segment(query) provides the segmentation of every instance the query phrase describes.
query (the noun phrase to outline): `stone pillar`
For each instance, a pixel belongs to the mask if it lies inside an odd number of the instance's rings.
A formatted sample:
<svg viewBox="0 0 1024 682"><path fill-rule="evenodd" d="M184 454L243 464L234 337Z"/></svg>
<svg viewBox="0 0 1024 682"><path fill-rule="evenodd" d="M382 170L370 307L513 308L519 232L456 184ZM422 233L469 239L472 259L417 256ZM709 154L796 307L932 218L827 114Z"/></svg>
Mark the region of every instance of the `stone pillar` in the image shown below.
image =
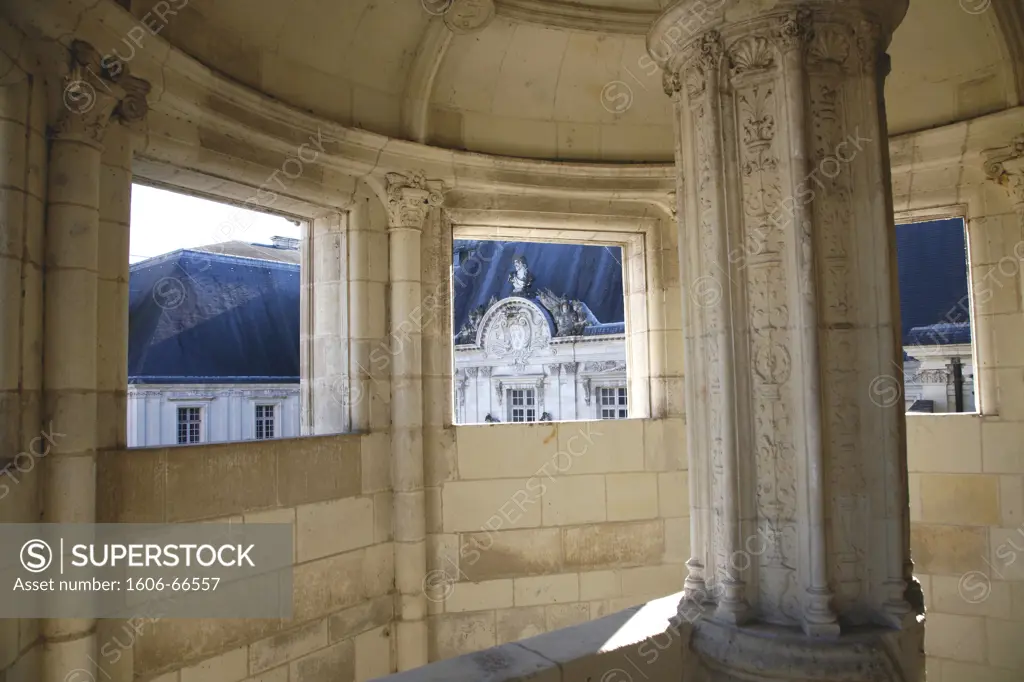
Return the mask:
<svg viewBox="0 0 1024 682"><path fill-rule="evenodd" d="M117 344L100 347L99 319L102 313L99 300L100 256L100 207L105 134L110 126L143 118L149 84L128 75L124 65L101 66L98 51L79 40L72 44L70 70L51 104L59 108L50 132L46 229L43 365L44 419L60 435L47 459L42 488L42 521L49 523L90 523L96 521L96 452L107 437L97 422L100 356L105 373L122 353ZM71 671L79 670L96 677L95 621L91 619L48 619L43 622L42 682L62 682ZM106 293L125 297L120 301L104 301L104 306L127 306L127 286ZM122 169L117 175L123 182L131 179ZM103 320L114 319L121 313L105 314ZM123 274L123 265L110 266Z"/></svg>
<svg viewBox="0 0 1024 682"><path fill-rule="evenodd" d="M399 596L397 631L398 671L405 671L427 663L426 597L424 591L426 575L426 511L424 487L422 339L424 308L422 301L421 233L430 208L442 205L440 189L418 174L388 173L387 178L387 201L390 261L391 447L391 470L394 499L394 531L396 586Z"/></svg>
<svg viewBox="0 0 1024 682"><path fill-rule="evenodd" d="M893 218L882 88L888 63L884 51L907 6L905 0L791 1L756 6L731 0L716 3L682 0L660 17L648 37L648 50L662 67L677 119L677 170L684 184L679 218L686 327L687 436L691 454L692 546L679 617L696 623L693 647L722 672L696 679L777 679L838 679L852 664L866 671L863 679L918 680L923 673L923 619L906 600L910 570L903 402L880 399L879 381L900 374ZM845 633L847 625L864 627L860 636Z"/></svg>
<svg viewBox="0 0 1024 682"><path fill-rule="evenodd" d="M100 183L99 224L97 254L97 404L98 450L124 449L127 445L127 390L130 239L132 136L127 127L114 124L104 135Z"/></svg>
<svg viewBox="0 0 1024 682"><path fill-rule="evenodd" d="M39 521L38 487L43 463L38 456L46 452L46 444L32 441L41 435L41 419L42 255L46 157L45 89L38 78L25 72L0 53L0 523L29 523ZM33 680L38 674L40 622L36 619L0 620L0 671L7 670L8 681L20 675Z"/></svg>
<svg viewBox="0 0 1024 682"><path fill-rule="evenodd" d="M304 376L308 435L343 433L349 430L349 412L351 405L349 385L349 355L348 351L350 302L348 295L348 267L347 218L339 213L330 213L311 222L304 245L304 287L303 312L307 317L308 336L301 344L308 354Z"/></svg>

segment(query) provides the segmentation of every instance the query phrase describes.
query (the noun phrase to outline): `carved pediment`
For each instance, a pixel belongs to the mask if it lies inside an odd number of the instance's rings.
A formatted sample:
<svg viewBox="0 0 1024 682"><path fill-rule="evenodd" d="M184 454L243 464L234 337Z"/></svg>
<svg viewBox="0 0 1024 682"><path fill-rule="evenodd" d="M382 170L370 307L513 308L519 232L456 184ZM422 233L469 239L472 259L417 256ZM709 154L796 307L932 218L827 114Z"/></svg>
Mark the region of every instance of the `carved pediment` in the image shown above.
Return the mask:
<svg viewBox="0 0 1024 682"><path fill-rule="evenodd" d="M506 362L521 370L525 369L532 357L541 352L549 349L552 336L548 320L538 306L525 298L510 297L489 309L481 321L478 332L477 344L484 349L486 357Z"/></svg>

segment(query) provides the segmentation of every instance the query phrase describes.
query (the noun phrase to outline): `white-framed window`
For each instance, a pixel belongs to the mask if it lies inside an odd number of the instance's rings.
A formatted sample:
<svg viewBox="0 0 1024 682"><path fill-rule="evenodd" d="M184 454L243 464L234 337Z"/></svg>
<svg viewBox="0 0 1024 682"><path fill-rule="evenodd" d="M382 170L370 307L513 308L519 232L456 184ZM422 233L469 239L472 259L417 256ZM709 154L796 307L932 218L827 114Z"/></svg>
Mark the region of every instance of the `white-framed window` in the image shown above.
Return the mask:
<svg viewBox="0 0 1024 682"><path fill-rule="evenodd" d="M507 401L509 413L507 421L515 423L532 422L537 421L536 404L536 396L535 389L531 388L510 388L507 393Z"/></svg>
<svg viewBox="0 0 1024 682"><path fill-rule="evenodd" d="M277 437L276 426L276 404L255 404L255 416L254 435L257 440L271 439Z"/></svg>
<svg viewBox="0 0 1024 682"><path fill-rule="evenodd" d="M203 408L198 406L183 406L177 408L177 444L193 444L202 442L203 424Z"/></svg>
<svg viewBox="0 0 1024 682"><path fill-rule="evenodd" d="M628 419L628 396L626 387L600 387L598 391L599 402L598 400L599 416L602 419Z"/></svg>

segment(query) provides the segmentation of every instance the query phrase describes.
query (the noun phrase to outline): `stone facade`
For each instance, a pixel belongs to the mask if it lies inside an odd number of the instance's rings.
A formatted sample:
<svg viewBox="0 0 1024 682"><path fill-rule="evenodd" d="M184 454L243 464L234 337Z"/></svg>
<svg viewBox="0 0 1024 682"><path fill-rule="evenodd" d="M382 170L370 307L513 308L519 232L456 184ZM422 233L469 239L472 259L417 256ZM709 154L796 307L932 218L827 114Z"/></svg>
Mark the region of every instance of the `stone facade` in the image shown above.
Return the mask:
<svg viewBox="0 0 1024 682"><path fill-rule="evenodd" d="M235 386L210 384L155 385L133 384L127 390L127 447L148 447L179 444L179 408L197 408L201 411L199 417L199 443L253 440L258 438L293 438L301 435L299 386L276 384ZM271 409L269 416L259 415L260 419L271 419L272 423L263 435L264 427L257 428L257 406Z"/></svg>

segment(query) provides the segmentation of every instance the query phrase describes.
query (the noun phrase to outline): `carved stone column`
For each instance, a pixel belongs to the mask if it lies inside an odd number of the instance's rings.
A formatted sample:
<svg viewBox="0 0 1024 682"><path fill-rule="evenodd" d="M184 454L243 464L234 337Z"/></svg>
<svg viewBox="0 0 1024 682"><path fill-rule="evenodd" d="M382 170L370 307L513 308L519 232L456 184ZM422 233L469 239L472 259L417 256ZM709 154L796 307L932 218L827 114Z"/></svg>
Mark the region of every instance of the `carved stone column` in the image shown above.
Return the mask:
<svg viewBox="0 0 1024 682"><path fill-rule="evenodd" d="M906 10L906 0L784 1L753 8L749 2L682 0L658 20L648 38L648 49L663 69L677 119L677 167L683 183L680 220L684 298L688 441L691 453L692 551L679 618L697 622L692 647L719 672L696 679L774 679L784 668L790 680L862 679L842 676L850 665L862 666L865 679L920 679L923 623L905 598L910 574L903 403L878 400L876 381L900 368L892 208L882 87L887 70L886 45ZM868 636L846 634L846 625L864 627ZM765 634L781 638L766 647Z"/></svg>
<svg viewBox="0 0 1024 682"><path fill-rule="evenodd" d="M442 204L443 198L438 183L429 182L420 174L388 173L387 178L387 203L390 256L390 323L392 419L391 438L396 585L400 602L397 629L397 655L399 672L427 664L426 598L423 585L427 574L425 531L426 508L424 488L423 427L422 327L424 313L421 279L421 232L429 210Z"/></svg>
<svg viewBox="0 0 1024 682"><path fill-rule="evenodd" d="M51 94L51 105L56 109L50 134L46 228L43 360L44 422L63 435L47 458L43 486L43 521L50 523L88 523L96 521L96 451L100 445L123 441L123 426L107 438L98 422L98 389L102 386L113 394L121 390L105 372L122 377L114 365L127 359L120 343L100 347L98 321L126 328L122 315L127 311L127 286L116 285L107 292L123 298L124 311L116 312L99 302L100 267L113 283L123 276L127 264L105 266L98 255L101 241L101 191L114 192L112 173L103 174L104 138L110 126L141 120L146 112L149 84L128 74L125 64L101 65L100 53L83 41L72 42L69 71ZM74 669L96 676L95 621L88 619L50 619L43 622L44 648L42 682L61 682ZM112 150L107 159L122 167L113 172L122 183L131 181L123 166L130 151ZM124 219L119 210L104 213L108 223ZM110 429L116 418L102 410ZM118 246L127 255L123 237Z"/></svg>

